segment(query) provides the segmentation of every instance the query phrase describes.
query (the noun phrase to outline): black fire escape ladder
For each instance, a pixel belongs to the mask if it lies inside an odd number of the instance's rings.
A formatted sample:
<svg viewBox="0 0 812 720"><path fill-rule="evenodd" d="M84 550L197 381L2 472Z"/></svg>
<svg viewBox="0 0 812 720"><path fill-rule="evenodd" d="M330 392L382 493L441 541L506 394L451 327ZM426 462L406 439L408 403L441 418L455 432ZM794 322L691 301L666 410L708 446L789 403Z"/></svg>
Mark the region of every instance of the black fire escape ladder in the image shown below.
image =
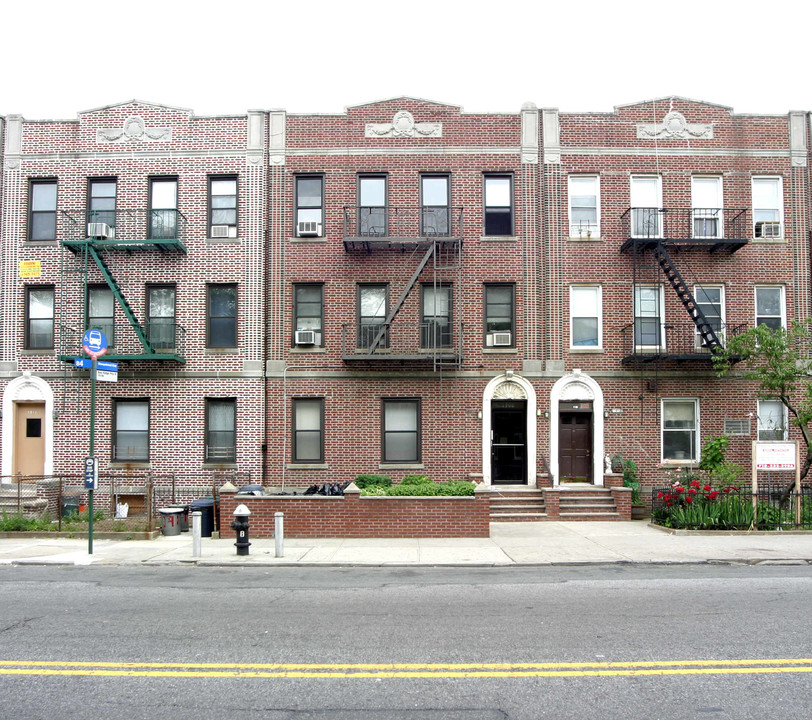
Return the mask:
<svg viewBox="0 0 812 720"><path fill-rule="evenodd" d="M385 321L381 326L369 347L369 354L373 354L388 331L389 327L410 293L427 264L436 251L436 242L431 242L426 252L398 300L392 307Z"/></svg>
<svg viewBox="0 0 812 720"><path fill-rule="evenodd" d="M123 311L145 351L150 354L154 354L155 350L153 346L121 289L114 277L109 266L98 250L92 243L88 243L88 249L89 253L94 260L97 266L104 277L114 296L118 301Z"/></svg>
<svg viewBox="0 0 812 720"><path fill-rule="evenodd" d="M654 255L660 267L674 289L683 305L688 312L702 338L702 344L713 353L723 349L723 345L719 337L698 305L695 299L662 243L657 243L653 250Z"/></svg>

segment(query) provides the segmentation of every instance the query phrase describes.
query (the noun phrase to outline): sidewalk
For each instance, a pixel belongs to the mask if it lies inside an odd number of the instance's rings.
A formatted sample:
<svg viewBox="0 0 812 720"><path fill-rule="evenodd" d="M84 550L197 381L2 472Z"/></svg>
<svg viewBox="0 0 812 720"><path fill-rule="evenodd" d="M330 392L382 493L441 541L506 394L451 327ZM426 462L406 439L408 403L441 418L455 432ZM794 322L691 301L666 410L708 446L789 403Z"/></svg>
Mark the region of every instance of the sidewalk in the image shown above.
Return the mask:
<svg viewBox="0 0 812 720"><path fill-rule="evenodd" d="M491 537L470 539L285 539L283 557L275 558L275 541L271 539L252 539L249 556L237 556L233 537L222 539L203 538L201 558L192 557L192 538L190 533L148 540L94 540L92 556L88 554L87 539L40 538L0 539L0 564L149 566L191 564L203 566L485 566L628 563L771 562L812 565L812 533L674 534L638 521L634 522L577 522L491 523Z"/></svg>

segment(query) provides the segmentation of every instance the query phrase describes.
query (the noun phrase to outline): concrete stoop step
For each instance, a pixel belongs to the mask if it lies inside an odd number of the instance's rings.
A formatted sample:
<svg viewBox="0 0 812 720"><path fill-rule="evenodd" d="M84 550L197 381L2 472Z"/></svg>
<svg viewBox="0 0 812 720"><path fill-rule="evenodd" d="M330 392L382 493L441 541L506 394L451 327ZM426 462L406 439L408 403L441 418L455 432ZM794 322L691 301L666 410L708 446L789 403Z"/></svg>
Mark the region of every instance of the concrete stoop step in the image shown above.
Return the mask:
<svg viewBox="0 0 812 720"><path fill-rule="evenodd" d="M560 520L593 520L598 521L621 520L610 489L588 485L562 485L559 503ZM543 492L538 488L512 487L502 487L496 486L492 491L490 502L490 517L492 521L501 522L513 521L520 522L543 521L548 519Z"/></svg>
<svg viewBox="0 0 812 720"><path fill-rule="evenodd" d="M490 516L492 521L505 522L512 521L521 522L538 521L546 519L544 500L541 490L534 488L520 488L496 487L492 492L490 502Z"/></svg>

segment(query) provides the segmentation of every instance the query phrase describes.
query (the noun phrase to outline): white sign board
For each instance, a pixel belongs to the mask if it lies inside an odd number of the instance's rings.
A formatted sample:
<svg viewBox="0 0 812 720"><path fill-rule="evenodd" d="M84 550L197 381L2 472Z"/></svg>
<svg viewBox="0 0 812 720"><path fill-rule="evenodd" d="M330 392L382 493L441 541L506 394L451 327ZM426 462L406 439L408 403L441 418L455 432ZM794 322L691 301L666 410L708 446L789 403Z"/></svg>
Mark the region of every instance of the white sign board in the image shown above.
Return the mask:
<svg viewBox="0 0 812 720"><path fill-rule="evenodd" d="M97 380L100 381L117 382L118 373L113 371L97 370L96 377Z"/></svg>
<svg viewBox="0 0 812 720"><path fill-rule="evenodd" d="M761 470L796 470L796 442L756 442L756 469Z"/></svg>

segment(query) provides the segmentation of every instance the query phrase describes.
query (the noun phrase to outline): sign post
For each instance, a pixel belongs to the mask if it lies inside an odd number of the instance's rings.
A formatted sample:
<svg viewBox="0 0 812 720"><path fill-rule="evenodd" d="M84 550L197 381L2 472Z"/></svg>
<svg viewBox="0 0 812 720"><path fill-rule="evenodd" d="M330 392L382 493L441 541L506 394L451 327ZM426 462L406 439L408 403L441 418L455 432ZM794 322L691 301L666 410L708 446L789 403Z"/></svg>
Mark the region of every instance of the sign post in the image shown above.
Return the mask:
<svg viewBox="0 0 812 720"><path fill-rule="evenodd" d="M89 456L85 461L85 486L88 490L88 509L89 515L88 538L88 554L93 555L94 492L98 481L98 462L95 456L95 408L97 363L98 357L106 353L107 349L107 341L105 336L100 330L90 329L85 332L82 341L83 350L91 357L91 398L89 444Z"/></svg>

